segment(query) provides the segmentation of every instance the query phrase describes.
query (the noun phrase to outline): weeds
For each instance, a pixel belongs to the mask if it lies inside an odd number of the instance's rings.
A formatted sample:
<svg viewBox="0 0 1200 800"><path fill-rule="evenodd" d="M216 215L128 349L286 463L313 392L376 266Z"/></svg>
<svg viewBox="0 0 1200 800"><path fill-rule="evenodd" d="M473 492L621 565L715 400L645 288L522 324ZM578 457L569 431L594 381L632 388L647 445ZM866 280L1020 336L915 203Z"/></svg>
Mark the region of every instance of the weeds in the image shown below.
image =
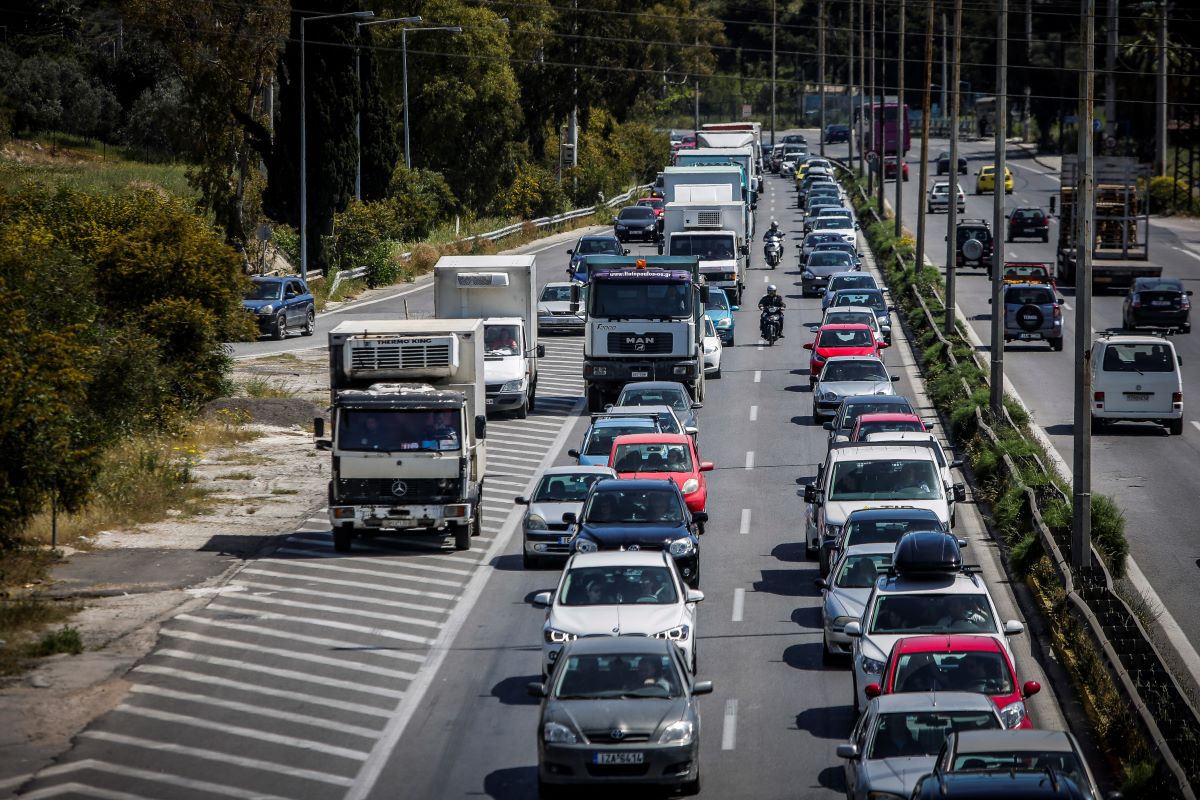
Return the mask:
<svg viewBox="0 0 1200 800"><path fill-rule="evenodd" d="M291 398L297 396L298 392L295 388L282 381L268 379L254 376L242 381L237 387L246 397L257 398Z"/></svg>
<svg viewBox="0 0 1200 800"><path fill-rule="evenodd" d="M0 675L10 675L21 671L30 659L59 652L82 652L82 642L76 629L66 627L37 639L36 632L48 626L63 621L78 610L78 606L72 603L58 603L31 596L0 600L0 638L4 643L0 648Z"/></svg>
<svg viewBox="0 0 1200 800"><path fill-rule="evenodd" d="M62 653L77 655L83 652L83 643L81 635L75 627L65 626L57 630L45 633L32 652L33 657L45 657Z"/></svg>
<svg viewBox="0 0 1200 800"><path fill-rule="evenodd" d="M252 480L256 477L253 473L246 471L238 471L240 472L227 473L216 476L216 479L223 480Z"/></svg>

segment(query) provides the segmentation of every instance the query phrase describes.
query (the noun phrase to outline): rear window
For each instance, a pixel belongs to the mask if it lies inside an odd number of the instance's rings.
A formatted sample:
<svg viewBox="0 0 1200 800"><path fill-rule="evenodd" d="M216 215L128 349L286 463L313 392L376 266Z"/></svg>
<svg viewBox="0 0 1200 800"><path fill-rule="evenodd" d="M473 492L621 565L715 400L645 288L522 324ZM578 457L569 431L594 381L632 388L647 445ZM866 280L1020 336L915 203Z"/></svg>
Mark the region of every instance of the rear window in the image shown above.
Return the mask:
<svg viewBox="0 0 1200 800"><path fill-rule="evenodd" d="M1015 289L1010 289L1006 295L1006 303L1024 305L1049 305L1055 302L1053 293L1048 289L1036 287L1026 287Z"/></svg>
<svg viewBox="0 0 1200 800"><path fill-rule="evenodd" d="M943 526L937 520L908 519L894 520L854 520L852 516L845 529L842 547L848 548L854 545L871 544L894 544L908 531L932 530L939 529Z"/></svg>
<svg viewBox="0 0 1200 800"><path fill-rule="evenodd" d="M823 267L834 266L849 266L851 262L849 254L841 252L821 251L816 251L810 257L807 262L807 266L819 266Z"/></svg>
<svg viewBox="0 0 1200 800"><path fill-rule="evenodd" d="M872 335L869 329L863 328L856 329L843 329L821 330L817 345L822 348L855 347L868 347L872 345Z"/></svg>
<svg viewBox="0 0 1200 800"><path fill-rule="evenodd" d="M622 209L619 215L620 219L648 219L654 216L653 209L646 206L630 206Z"/></svg>
<svg viewBox="0 0 1200 800"><path fill-rule="evenodd" d="M1171 347L1165 344L1149 343L1113 343L1106 347L1101 369L1106 372L1165 373L1174 372L1176 363Z"/></svg>

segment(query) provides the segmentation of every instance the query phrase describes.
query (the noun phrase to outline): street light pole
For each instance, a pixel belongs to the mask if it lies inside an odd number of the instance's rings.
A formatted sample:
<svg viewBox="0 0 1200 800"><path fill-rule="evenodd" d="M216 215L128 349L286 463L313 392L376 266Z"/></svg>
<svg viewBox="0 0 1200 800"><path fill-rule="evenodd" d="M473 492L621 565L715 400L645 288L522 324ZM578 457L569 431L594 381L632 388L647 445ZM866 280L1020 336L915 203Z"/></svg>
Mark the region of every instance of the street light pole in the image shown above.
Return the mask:
<svg viewBox="0 0 1200 800"><path fill-rule="evenodd" d="M962 0L954 0L954 27L952 59L952 87L950 97L950 134L949 173L947 207L946 294L944 320L944 333L949 336L955 333L957 236L957 200L959 188L958 177L958 122L961 90L960 81L962 10ZM1004 310L992 308L992 314L1001 314Z"/></svg>
<svg viewBox="0 0 1200 800"><path fill-rule="evenodd" d="M905 1L899 3L899 15L898 80L896 122L897 126L896 137L896 177L894 234L898 238L902 237L903 227L902 219L903 201L902 184L906 153L903 148L907 140L904 134L909 125L905 103Z"/></svg>
<svg viewBox="0 0 1200 800"><path fill-rule="evenodd" d="M826 29L827 25L825 0L819 0L819 97L820 101L819 114L819 152L821 156L825 157L825 138L824 133L826 122L826 89L825 85L826 79L825 67L826 55Z"/></svg>
<svg viewBox="0 0 1200 800"><path fill-rule="evenodd" d="M920 162L919 185L921 193L927 191L928 179L928 162L931 106L934 22L934 0L928 0L927 13L927 22L925 38L925 65ZM922 196L918 194L918 227L914 268L914 272L919 274L924 267L926 247L926 224L927 206Z"/></svg>
<svg viewBox="0 0 1200 800"><path fill-rule="evenodd" d="M361 92L362 90L359 40L362 28L367 26L394 23L420 23L423 18L419 16L392 18L356 24L355 68L356 80ZM362 102L361 98L356 115L356 148L357 152L355 190L355 200L361 202L362 153L361 134L361 110Z"/></svg>
<svg viewBox="0 0 1200 800"><path fill-rule="evenodd" d="M307 175L306 94L305 88L306 72L306 30L305 26L306 22L348 17L369 18L374 16L374 11L357 11L300 18L300 37L301 41L300 68L301 145L300 150L300 224L301 272L307 277L308 266L307 251Z"/></svg>
<svg viewBox="0 0 1200 800"><path fill-rule="evenodd" d="M404 152L406 170L411 168L410 134L409 117L408 81L407 62L407 33L411 32L434 31L444 31L452 33L461 33L463 29L459 26L439 26L423 28L401 28L402 46L402 68L403 102Z"/></svg>
<svg viewBox="0 0 1200 800"><path fill-rule="evenodd" d="M771 67L771 145L773 150L776 143L776 90L777 68L776 43L777 31L777 0L772 0Z"/></svg>
<svg viewBox="0 0 1200 800"><path fill-rule="evenodd" d="M995 131L995 176L993 214L993 261L991 295L992 318L990 328L990 407L995 421L1003 418L1004 378L1004 319L1003 308L1005 241L1006 237L1004 207L1005 200L1006 168L1008 34L1008 0L998 0L997 45L998 51Z"/></svg>

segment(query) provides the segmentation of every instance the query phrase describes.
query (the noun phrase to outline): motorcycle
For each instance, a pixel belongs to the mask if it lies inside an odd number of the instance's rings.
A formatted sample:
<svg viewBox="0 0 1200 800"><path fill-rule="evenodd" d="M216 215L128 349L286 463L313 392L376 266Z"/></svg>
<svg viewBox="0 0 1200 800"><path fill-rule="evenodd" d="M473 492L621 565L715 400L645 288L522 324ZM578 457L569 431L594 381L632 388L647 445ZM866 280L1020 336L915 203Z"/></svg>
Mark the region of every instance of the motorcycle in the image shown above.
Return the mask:
<svg viewBox="0 0 1200 800"><path fill-rule="evenodd" d="M760 330L762 338L766 341L769 346L772 346L779 337L782 330L782 310L777 308L764 310L760 322Z"/></svg>
<svg viewBox="0 0 1200 800"><path fill-rule="evenodd" d="M767 238L764 247L764 257L770 269L775 269L782 260L783 248L783 238L772 236Z"/></svg>

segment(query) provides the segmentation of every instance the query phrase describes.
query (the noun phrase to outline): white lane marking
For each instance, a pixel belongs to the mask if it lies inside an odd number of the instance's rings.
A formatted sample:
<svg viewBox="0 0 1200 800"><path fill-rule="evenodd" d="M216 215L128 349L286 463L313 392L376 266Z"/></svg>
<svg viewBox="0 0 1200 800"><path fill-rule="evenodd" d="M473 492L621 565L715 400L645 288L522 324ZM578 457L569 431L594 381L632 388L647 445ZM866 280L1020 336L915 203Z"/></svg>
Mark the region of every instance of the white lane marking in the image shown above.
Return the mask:
<svg viewBox="0 0 1200 800"><path fill-rule="evenodd" d="M120 792L104 788L91 786L80 782L70 782L41 789L33 792L23 794L20 796L33 800L75 794L99 800L151 800L151 798L126 792Z"/></svg>
<svg viewBox="0 0 1200 800"><path fill-rule="evenodd" d="M520 464L527 463L537 464L541 461L540 457L531 458L522 456L508 455L488 454L487 459L488 463L497 462L511 462Z"/></svg>
<svg viewBox="0 0 1200 800"><path fill-rule="evenodd" d="M738 588L734 591L732 614L731 622L740 622L743 620L744 606L744 588Z"/></svg>
<svg viewBox="0 0 1200 800"><path fill-rule="evenodd" d="M433 563L404 559L392 562L398 567L466 577L472 574L474 570L460 569ZM350 564L379 564L378 558L372 557L347 557L343 555L340 561ZM284 552L282 548L278 552ZM306 549L303 553L309 553ZM288 537L290 541L292 537Z"/></svg>
<svg viewBox="0 0 1200 800"><path fill-rule="evenodd" d="M1195 420L1191 421L1191 425L1195 427L1199 430L1200 430L1200 422L1194 421Z"/></svg>
<svg viewBox="0 0 1200 800"><path fill-rule="evenodd" d="M135 685L130 689L134 693L220 707L242 712L252 715L264 716L304 725L325 729L373 740L380 731L365 727L335 722L324 717L319 718L303 714L265 708L257 705L222 699L147 685Z"/></svg>
<svg viewBox="0 0 1200 800"><path fill-rule="evenodd" d="M275 688L259 683L248 683L225 678L220 678L201 673L153 664L143 664L134 668L137 672L158 675L179 680L247 692L251 694L282 698L302 704L315 704L355 714L388 718L389 711L372 706L327 698L315 693L293 692Z"/></svg>
<svg viewBox="0 0 1200 800"><path fill-rule="evenodd" d="M746 453L745 466L745 470L752 470L754 467L755 454L754 451L749 451Z"/></svg>
<svg viewBox="0 0 1200 800"><path fill-rule="evenodd" d="M291 764L281 764L200 748L184 746L167 742L150 740L102 731L85 731L79 736L93 739L190 757L214 761L223 766L228 764L253 769L278 773L286 776L346 787L353 785L352 779L333 774L298 768Z"/></svg>
<svg viewBox="0 0 1200 800"><path fill-rule="evenodd" d="M1067 303L1065 302L1061 304L1062 308L1068 311L1072 311L1072 307Z"/></svg>
<svg viewBox="0 0 1200 800"><path fill-rule="evenodd" d="M750 407L749 418L750 421L757 421L758 413L758 405L754 405Z"/></svg>
<svg viewBox="0 0 1200 800"><path fill-rule="evenodd" d="M250 664L243 660L209 656L168 648L154 653L154 655L191 661L250 672L257 676L268 675L314 684L323 688L329 687L344 689L349 691L391 698L399 700L405 696L406 692L369 686L357 681L346 681L319 676L312 673ZM186 637L179 638L197 639L201 637ZM213 640L220 644L225 644L219 640ZM202 637L206 641L210 637ZM256 651L263 649L256 647Z"/></svg>
<svg viewBox="0 0 1200 800"><path fill-rule="evenodd" d="M497 492L496 485L512 487L523 488L528 485L528 481L516 481L493 478L486 478L486 483L491 485L487 487ZM511 490L506 490L506 492L513 491Z"/></svg>
<svg viewBox="0 0 1200 800"><path fill-rule="evenodd" d="M726 701L724 715L724 722L722 736L722 750L733 750L736 742L737 708L737 699L731 698Z"/></svg>
<svg viewBox="0 0 1200 800"><path fill-rule="evenodd" d="M336 614L351 614L357 619L365 619L382 620L401 624L437 628L441 626L439 621L392 614L368 611L341 606L299 601L293 598L276 598L258 594L247 593L239 596L239 605L243 602L264 604L316 611L324 611ZM259 613L248 609L244 609L248 613Z"/></svg>
<svg viewBox="0 0 1200 800"><path fill-rule="evenodd" d="M739 527L739 534L744 535L749 533L751 521L751 509L742 509Z"/></svg>
<svg viewBox="0 0 1200 800"><path fill-rule="evenodd" d="M108 763L93 759L85 759L51 767L39 773L39 777L55 777L77 771L85 770L99 772L156 783L161 783L201 792L246 800L285 800L277 796L202 780L186 778L137 768ZM98 794L93 794L91 787L82 787L74 791L85 796L103 796ZM24 797L50 796L45 789L36 793ZM53 786L62 794L67 793L64 785ZM79 784L67 784L74 787Z"/></svg>
<svg viewBox="0 0 1200 800"><path fill-rule="evenodd" d="M241 571L240 575L250 574L268 577L303 581L307 583L315 583L354 588L358 590L419 596L425 598L451 601L456 599L458 595L393 586L388 584L375 584L352 580L345 580L312 576L291 572L281 572L257 568L249 568ZM275 564L294 563L298 562L276 561ZM309 564L300 564L301 567Z"/></svg>
<svg viewBox="0 0 1200 800"><path fill-rule="evenodd" d="M26 773L28 774L19 775L0 781L0 792L11 791L34 777L35 773ZM24 795L28 797L30 795Z"/></svg>
<svg viewBox="0 0 1200 800"><path fill-rule="evenodd" d="M285 657L349 670L390 675L403 680L411 679L410 673L358 663L281 648L252 645L232 639L215 637L204 634L172 629L161 631L162 636L237 650L251 648L254 652ZM271 629L263 631L262 627L220 620L208 619L180 613L175 619L221 629L250 633L268 637L286 638L291 642L302 642L328 648L332 650L351 652L361 649L361 645L339 640L326 639ZM379 657L419 662L423 661L423 657L417 654L387 649L383 649L373 653Z"/></svg>
<svg viewBox="0 0 1200 800"><path fill-rule="evenodd" d="M769 276L765 275L763 277L763 283L769 283Z"/></svg>
<svg viewBox="0 0 1200 800"><path fill-rule="evenodd" d="M384 578L388 580L406 580L455 588L460 587L463 582L445 580L414 575L406 575L398 571L371 570L340 566L315 560L299 561L292 559L269 559L267 563L278 564L285 563L305 569L311 569L319 571L332 571L340 574L357 575L366 575ZM311 556L315 555L311 550L290 550L286 548L281 548L275 552ZM425 565L411 564L400 562L388 562L400 569L410 569L419 570ZM345 561L344 557L338 561Z"/></svg>
<svg viewBox="0 0 1200 800"><path fill-rule="evenodd" d="M762 370L755 370L753 378L753 383L760 383L762 376Z"/></svg>
<svg viewBox="0 0 1200 800"><path fill-rule="evenodd" d="M316 627L324 627L360 633L373 637L378 637L425 645L432 643L432 638L396 631L391 631L375 626L357 625L346 622L344 619L330 620L246 609L233 605L214 603L205 608L209 611L234 613L253 616L254 621L259 623L278 622L289 622ZM186 615L192 620L201 623L209 623L225 625L230 624L220 620L210 620L192 615ZM260 629L255 625L245 625L246 628L257 633ZM277 635L290 636L290 632L281 632Z"/></svg>
<svg viewBox="0 0 1200 800"><path fill-rule="evenodd" d="M1189 256L1195 259L1200 260L1200 255L1185 247L1173 246L1173 248L1184 254Z"/></svg>
<svg viewBox="0 0 1200 800"><path fill-rule="evenodd" d="M756 350L761 352L765 346L761 343L757 345Z"/></svg>

